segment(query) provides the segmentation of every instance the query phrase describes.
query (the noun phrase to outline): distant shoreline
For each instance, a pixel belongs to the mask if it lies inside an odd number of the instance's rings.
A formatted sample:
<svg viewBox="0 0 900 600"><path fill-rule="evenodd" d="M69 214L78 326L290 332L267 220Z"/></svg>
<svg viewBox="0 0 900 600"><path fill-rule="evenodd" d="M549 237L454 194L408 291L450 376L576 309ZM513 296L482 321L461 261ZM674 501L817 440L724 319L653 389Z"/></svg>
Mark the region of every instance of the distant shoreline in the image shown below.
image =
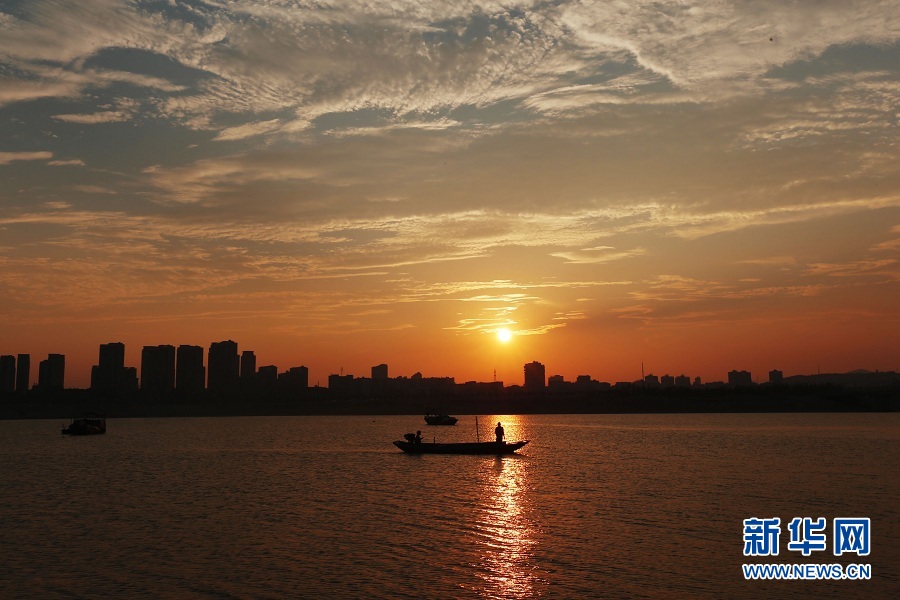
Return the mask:
<svg viewBox="0 0 900 600"><path fill-rule="evenodd" d="M323 395L310 395L293 398L255 398L202 396L190 399L149 399L139 394L123 398L99 397L88 390L67 390L49 397L38 396L0 398L0 420L31 419L68 419L79 412L99 411L111 418L235 416L394 415L420 415L439 411L451 414L636 414L721 413L813 413L898 412L900 408L900 390L890 389L859 390L831 389L832 388L787 389L762 393L755 389L719 390L715 393L667 393L663 391L632 394L599 393L574 396L528 395L506 397L386 398L350 399L333 399Z"/></svg>

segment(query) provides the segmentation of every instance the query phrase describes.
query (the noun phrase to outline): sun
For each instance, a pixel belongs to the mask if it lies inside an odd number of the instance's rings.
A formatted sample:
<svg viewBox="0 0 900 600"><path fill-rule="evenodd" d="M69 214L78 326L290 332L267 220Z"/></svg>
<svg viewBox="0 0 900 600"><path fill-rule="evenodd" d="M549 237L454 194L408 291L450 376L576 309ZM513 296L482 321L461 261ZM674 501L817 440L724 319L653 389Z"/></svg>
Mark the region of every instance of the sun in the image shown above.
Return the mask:
<svg viewBox="0 0 900 600"><path fill-rule="evenodd" d="M509 329L501 328L496 331L497 339L502 343L506 343L510 341L512 337L512 333Z"/></svg>

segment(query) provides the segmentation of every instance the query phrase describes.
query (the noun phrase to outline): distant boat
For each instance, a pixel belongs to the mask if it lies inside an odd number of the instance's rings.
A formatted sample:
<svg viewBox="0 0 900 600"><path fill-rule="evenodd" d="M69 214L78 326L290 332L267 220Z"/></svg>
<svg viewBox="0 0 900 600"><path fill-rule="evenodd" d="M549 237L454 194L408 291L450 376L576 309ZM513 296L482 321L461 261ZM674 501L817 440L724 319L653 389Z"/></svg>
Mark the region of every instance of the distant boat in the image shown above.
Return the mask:
<svg viewBox="0 0 900 600"><path fill-rule="evenodd" d="M429 414L424 416L425 421L429 425L441 425L450 426L454 425L458 422L457 418L450 416L446 414Z"/></svg>
<svg viewBox="0 0 900 600"><path fill-rule="evenodd" d="M393 444L404 452L412 454L457 454L480 455L498 455L511 454L525 445L529 443L529 439L510 443L504 442L475 442L453 443L435 443L400 441L394 441Z"/></svg>
<svg viewBox="0 0 900 600"><path fill-rule="evenodd" d="M74 417L69 427L65 427L61 430L63 435L85 435L104 434L106 431L106 424L105 415L100 413L88 412Z"/></svg>

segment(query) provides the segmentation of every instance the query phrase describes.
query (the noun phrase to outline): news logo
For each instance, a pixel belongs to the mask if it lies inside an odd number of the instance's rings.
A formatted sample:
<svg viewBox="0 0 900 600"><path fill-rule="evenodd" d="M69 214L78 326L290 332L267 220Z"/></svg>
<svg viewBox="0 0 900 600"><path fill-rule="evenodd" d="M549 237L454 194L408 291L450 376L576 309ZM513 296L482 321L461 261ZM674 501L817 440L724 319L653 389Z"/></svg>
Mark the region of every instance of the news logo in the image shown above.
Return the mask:
<svg viewBox="0 0 900 600"><path fill-rule="evenodd" d="M871 549L871 522L869 518L836 518L832 520L831 539L828 538L828 523L826 518L795 517L787 525L788 535L787 550L810 558L814 553L827 551L830 545L834 556L854 554L861 557L870 555ZM780 564L742 564L745 579L761 579L840 580L852 579L861 580L871 579L871 564L830 564L810 563ZM743 519L743 555L757 557L778 556L780 548L781 518L755 518Z"/></svg>

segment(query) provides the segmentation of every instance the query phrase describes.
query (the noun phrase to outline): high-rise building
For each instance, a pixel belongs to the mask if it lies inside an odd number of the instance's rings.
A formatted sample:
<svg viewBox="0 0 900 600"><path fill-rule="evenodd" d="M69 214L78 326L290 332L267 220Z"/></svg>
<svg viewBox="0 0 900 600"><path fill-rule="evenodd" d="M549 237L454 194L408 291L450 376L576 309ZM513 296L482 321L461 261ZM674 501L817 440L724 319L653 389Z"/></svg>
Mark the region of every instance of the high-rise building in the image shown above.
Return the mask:
<svg viewBox="0 0 900 600"><path fill-rule="evenodd" d="M99 347L99 357L98 364L92 367L91 378L91 389L96 390L113 391L118 390L121 384L120 380L124 366L124 344L120 342L101 344Z"/></svg>
<svg viewBox="0 0 900 600"><path fill-rule="evenodd" d="M132 391L137 389L136 369L124 366L125 348L124 343L118 342L100 344L98 364L92 367L91 374L91 389L97 391L120 393L124 391Z"/></svg>
<svg viewBox="0 0 900 600"><path fill-rule="evenodd" d="M747 371L741 371L733 370L728 373L728 384L734 386L742 386L746 385L748 386L753 384L751 373Z"/></svg>
<svg viewBox="0 0 900 600"><path fill-rule="evenodd" d="M16 374L16 357L13 355L2 355L0 358L0 393L11 394L15 392Z"/></svg>
<svg viewBox="0 0 900 600"><path fill-rule="evenodd" d="M524 387L528 390L534 391L543 390L545 387L545 369L544 365L536 361L524 365Z"/></svg>
<svg viewBox="0 0 900 600"><path fill-rule="evenodd" d="M56 391L64 389L65 361L65 356L61 354L49 354L47 359L40 362L39 367L39 375L38 386L41 391Z"/></svg>
<svg viewBox="0 0 900 600"><path fill-rule="evenodd" d="M304 366L299 366L288 369L286 381L289 387L293 391L297 391L301 392L305 391L308 386L309 375L308 368Z"/></svg>
<svg viewBox="0 0 900 600"><path fill-rule="evenodd" d="M388 365L383 363L378 365L371 368L371 376L372 380L388 380Z"/></svg>
<svg viewBox="0 0 900 600"><path fill-rule="evenodd" d="M783 372L779 370L773 370L769 372L769 382L774 384L778 384L783 383Z"/></svg>
<svg viewBox="0 0 900 600"><path fill-rule="evenodd" d="M17 393L22 394L28 391L30 384L30 354L19 354L18 356L16 378L16 389Z"/></svg>
<svg viewBox="0 0 900 600"><path fill-rule="evenodd" d="M204 349L200 346L184 345L180 345L177 350L176 378L175 382L176 390L181 393L194 393L202 391L205 386L206 375L203 361L204 355Z"/></svg>
<svg viewBox="0 0 900 600"><path fill-rule="evenodd" d="M247 382L252 381L255 377L257 369L256 365L257 363L255 353L250 350L246 350L241 353L240 360L240 376L241 380Z"/></svg>
<svg viewBox="0 0 900 600"><path fill-rule="evenodd" d="M278 389L281 394L290 397L298 397L306 394L308 386L308 368L303 365L298 367L293 367L284 372L279 374L277 378Z"/></svg>
<svg viewBox="0 0 900 600"><path fill-rule="evenodd" d="M142 350L141 371L141 391L159 394L169 394L175 389L176 365L176 348L171 345L159 345L157 346L144 346Z"/></svg>
<svg viewBox="0 0 900 600"><path fill-rule="evenodd" d="M216 392L233 391L239 380L240 366L240 360L237 343L231 340L211 343L208 355L208 390Z"/></svg>
<svg viewBox="0 0 900 600"><path fill-rule="evenodd" d="M124 343L118 342L101 344L99 350L99 362L98 366L102 369L112 371L120 369L124 367L125 348Z"/></svg>
<svg viewBox="0 0 900 600"><path fill-rule="evenodd" d="M266 365L258 368L257 373L257 380L261 386L271 386L275 385L278 379L278 370L276 365Z"/></svg>

